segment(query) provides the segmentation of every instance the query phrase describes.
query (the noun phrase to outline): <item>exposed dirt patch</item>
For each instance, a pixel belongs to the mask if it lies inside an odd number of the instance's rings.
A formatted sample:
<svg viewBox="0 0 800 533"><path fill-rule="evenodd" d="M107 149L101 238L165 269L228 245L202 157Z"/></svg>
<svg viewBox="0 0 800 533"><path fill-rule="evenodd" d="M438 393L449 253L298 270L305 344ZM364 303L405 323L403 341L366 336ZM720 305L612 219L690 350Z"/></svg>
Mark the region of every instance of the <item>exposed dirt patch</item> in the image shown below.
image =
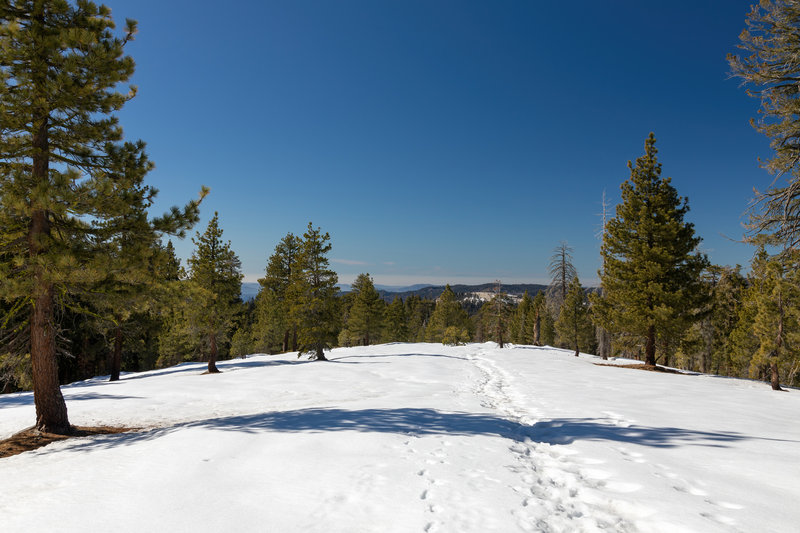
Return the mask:
<svg viewBox="0 0 800 533"><path fill-rule="evenodd" d="M595 365L600 366L622 368L627 368L634 369L657 372L677 374L683 374L679 371L671 368L662 367L657 365L637 364L639 363L618 365L612 364L594 363Z"/></svg>
<svg viewBox="0 0 800 533"><path fill-rule="evenodd" d="M0 458L8 457L45 446L53 442L64 440L71 438L95 435L124 433L137 430L139 428L110 427L106 426L92 427L87 427L73 426L72 434L68 435L61 435L41 432L33 428L26 429L6 439L0 441Z"/></svg>

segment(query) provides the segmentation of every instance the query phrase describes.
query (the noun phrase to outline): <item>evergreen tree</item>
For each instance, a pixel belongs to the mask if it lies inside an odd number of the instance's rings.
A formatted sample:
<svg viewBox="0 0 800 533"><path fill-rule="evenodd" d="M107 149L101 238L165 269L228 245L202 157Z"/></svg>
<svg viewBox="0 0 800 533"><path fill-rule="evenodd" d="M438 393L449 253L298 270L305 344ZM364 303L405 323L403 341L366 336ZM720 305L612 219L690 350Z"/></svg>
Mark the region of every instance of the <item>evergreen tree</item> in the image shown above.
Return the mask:
<svg viewBox="0 0 800 533"><path fill-rule="evenodd" d="M534 298L532 306L532 311L534 315L533 324L533 344L536 346L540 346L543 344L553 344L551 339L549 343L542 340L542 324L545 319L545 315L548 315L546 305L546 298L543 291L539 291Z"/></svg>
<svg viewBox="0 0 800 533"><path fill-rule="evenodd" d="M338 277L336 273L328 268L329 262L326 256L331 249L329 233L322 233L320 228L315 228L310 221L304 236L298 259L298 275L293 277L292 283L287 292L291 307L290 311L291 317L298 326L298 354L309 353L317 360L327 360L323 351L332 347L337 339L339 326Z"/></svg>
<svg viewBox="0 0 800 533"><path fill-rule="evenodd" d="M396 296L386 310L385 331L386 340L390 342L406 342L408 339L408 323L404 302L399 296Z"/></svg>
<svg viewBox="0 0 800 533"><path fill-rule="evenodd" d="M425 332L427 342L443 342L447 344L454 344L467 341L469 337L469 318L457 299L449 284L448 284L438 299ZM444 338L447 331L447 339Z"/></svg>
<svg viewBox="0 0 800 533"><path fill-rule="evenodd" d="M151 204L156 191L143 184L144 175L153 167L144 151L144 142L122 142L122 131L114 114L135 94L134 88L123 94L115 88L130 78L134 69L134 61L123 54L123 47L135 35L136 23L128 19L124 37L115 37L110 9L84 0L73 6L62 0L13 0L0 5L0 108L2 112L0 147L0 253L12 259L0 265L0 298L11 303L14 314L27 314L24 327L17 331L18 344L25 344L31 357L37 430L63 434L71 432L66 405L60 390L57 355L58 317L73 296L105 278L114 265L106 250L109 241L129 230L130 215L136 216ZM149 223L156 232L180 232L197 219L197 201Z"/></svg>
<svg viewBox="0 0 800 533"><path fill-rule="evenodd" d="M384 326L384 317L386 305L375 288L372 280L368 274L359 274L352 286L353 302L350 308L346 326L347 331L354 337L359 339L361 344L365 346L379 342Z"/></svg>
<svg viewBox="0 0 800 533"><path fill-rule="evenodd" d="M222 241L222 230L219 226L218 214L216 211L203 234L198 233L192 240L196 247L188 261L190 268L189 276L192 292L190 308L190 321L202 343L207 342L208 358L208 373L219 373L216 364L219 354L219 344L227 341L233 325L233 320L240 308L241 282L242 278L240 261L231 248L230 241L226 243Z"/></svg>
<svg viewBox="0 0 800 533"><path fill-rule="evenodd" d="M533 310L533 302L527 290L525 291L522 298L514 311L510 321L509 332L511 341L516 344L530 344L534 341L532 335L535 318Z"/></svg>
<svg viewBox="0 0 800 533"><path fill-rule="evenodd" d="M411 342L424 342L426 339L426 331L437 302L427 299L423 299L417 295L411 295L405 300L406 314L408 318L408 340Z"/></svg>
<svg viewBox="0 0 800 533"><path fill-rule="evenodd" d="M679 197L669 178L661 178L661 165L656 159L655 136L651 133L645 144L645 155L637 159L635 165L629 162L631 177L622 184L622 203L616 207L616 215L608 223L601 250L605 269L600 272L602 296L595 294L594 303L599 323L612 333L624 333L641 339L645 346L645 364L656 365L656 342L681 337L694 319L692 312L702 306L703 293L699 276L708 263L705 256L695 251L701 239L695 236L693 224L683 221L689 209L687 200Z"/></svg>
<svg viewBox="0 0 800 533"><path fill-rule="evenodd" d="M747 91L749 95L758 98L761 104L759 121L751 120L753 127L768 137L775 155L763 164L769 172L787 180L785 185L771 187L764 192L757 192L755 208L752 213L751 230L755 233L763 232L770 233L790 247L796 247L800 240L800 112L800 93L797 88L800 75L800 63L796 60L800 53L800 4L795 0L762 0L753 5L746 21L746 28L740 35L740 47L746 55L741 56L731 54L727 57L733 73L756 88Z"/></svg>
<svg viewBox="0 0 800 533"><path fill-rule="evenodd" d="M555 321L545 302L540 317L540 342L539 346L554 346L556 343Z"/></svg>
<svg viewBox="0 0 800 533"><path fill-rule="evenodd" d="M751 283L748 295L753 307L752 327L757 346L750 363L751 375L759 375L761 368L769 368L768 376L773 390L782 390L780 383L781 367L797 364L799 358L792 349L800 340L800 254L796 252L786 253L772 257L768 256L762 245L754 258L752 266Z"/></svg>
<svg viewBox="0 0 800 533"><path fill-rule="evenodd" d="M277 333L282 336L280 351L285 352L297 350L297 324L291 321L291 303L288 299L288 291L299 271L298 261L302 246L302 239L289 232L277 245L267 264L265 277L258 280L261 286L261 290L256 301L257 306L256 311L257 318L254 327L254 337L271 353L274 342L274 337Z"/></svg>
<svg viewBox="0 0 800 533"><path fill-rule="evenodd" d="M509 334L509 320L512 306L507 294L502 291L502 286L498 280L495 289L495 293L491 300L485 305L481 309L482 320L485 324L489 336L498 344L499 348L503 348Z"/></svg>
<svg viewBox="0 0 800 533"><path fill-rule="evenodd" d="M559 336L571 347L575 350L574 355L577 357L582 349L588 352L593 338L593 329L590 319L588 302L577 275L571 281L555 327Z"/></svg>

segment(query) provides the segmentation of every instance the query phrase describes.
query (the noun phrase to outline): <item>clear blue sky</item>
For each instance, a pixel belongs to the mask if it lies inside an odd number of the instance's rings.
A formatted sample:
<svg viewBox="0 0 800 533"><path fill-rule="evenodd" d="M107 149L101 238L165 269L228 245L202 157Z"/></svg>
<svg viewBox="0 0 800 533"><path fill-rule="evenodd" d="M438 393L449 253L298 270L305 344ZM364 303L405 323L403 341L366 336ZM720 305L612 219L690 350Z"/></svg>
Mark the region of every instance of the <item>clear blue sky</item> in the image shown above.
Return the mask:
<svg viewBox="0 0 800 533"><path fill-rule="evenodd" d="M732 241L742 237L743 214L756 187L764 188L772 181L756 160L769 155L768 141L748 125L759 106L730 75L725 55L735 49L751 0L597 1L280 0L242 1L231 4L183 0L106 1L121 28L125 17L138 19L140 32L127 49L138 65L134 80L140 94L119 114L128 139L143 138L157 167L148 180L161 191L155 213L193 198L203 183L211 188L196 229L203 230L214 211L219 211L224 234L240 257L247 280L259 278L278 240L290 231L301 235L309 220L331 234L333 247L330 258L344 283L367 271L380 284L544 281L551 251L563 240L573 247L576 267L583 282L596 282L599 263L598 214L604 189L613 205L619 198L619 186L629 175L626 163L642 154L646 135L655 131L662 169L692 207L688 217L703 240L702 248L715 264L748 264L752 248ZM193 249L190 239L174 243L184 261Z"/></svg>

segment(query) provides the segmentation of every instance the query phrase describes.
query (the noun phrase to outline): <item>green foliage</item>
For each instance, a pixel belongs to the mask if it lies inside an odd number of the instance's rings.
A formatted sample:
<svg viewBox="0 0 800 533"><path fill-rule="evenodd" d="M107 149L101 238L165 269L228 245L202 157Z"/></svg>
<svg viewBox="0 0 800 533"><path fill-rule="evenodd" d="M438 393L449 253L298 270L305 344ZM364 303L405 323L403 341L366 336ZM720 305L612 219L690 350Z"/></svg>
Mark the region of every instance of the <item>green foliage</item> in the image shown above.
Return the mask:
<svg viewBox="0 0 800 533"><path fill-rule="evenodd" d="M491 339L499 345L500 349L504 347L505 342L509 340L509 332L513 305L507 294L500 290L499 282L493 297L490 301L483 305L478 315L479 328L484 332L483 337Z"/></svg>
<svg viewBox="0 0 800 533"><path fill-rule="evenodd" d="M291 319L297 324L298 346L299 354L308 353L318 360L325 360L324 350L332 347L338 341L340 314L337 283L339 278L336 273L328 268L329 264L327 254L331 249L329 233L323 233L309 222L307 230L304 234L302 244L297 262L297 273L287 290L287 298L289 302Z"/></svg>
<svg viewBox="0 0 800 533"><path fill-rule="evenodd" d="M424 342L426 339L426 331L428 324L436 306L436 302L428 299L423 299L416 295L411 295L405 300L406 314L408 318L408 340L411 342Z"/></svg>
<svg viewBox="0 0 800 533"><path fill-rule="evenodd" d="M566 345L575 350L575 356L579 355L580 351L590 352L594 341L594 332L590 317L589 305L577 275L572 278L558 318L555 324L555 328L559 337Z"/></svg>
<svg viewBox="0 0 800 533"><path fill-rule="evenodd" d="M750 285L746 293L746 300L751 308L744 318L752 320L752 329L751 346L755 347L750 363L750 376L755 377L767 377L772 383L773 389L780 389L780 381L792 383L797 374L800 360L794 348L800 341L800 252L790 251L770 258L762 245L754 258L751 267Z"/></svg>
<svg viewBox="0 0 800 533"><path fill-rule="evenodd" d="M509 327L509 333L511 341L516 344L533 344L534 315L533 308L533 301L527 291L525 291L522 298L511 316Z"/></svg>
<svg viewBox="0 0 800 533"><path fill-rule="evenodd" d="M261 290L256 300L256 319L253 329L254 340L260 351L271 353L285 352L298 349L296 336L297 326L292 320L288 290L299 273L298 261L302 246L302 240L289 232L276 246L274 252L270 257L266 269L265 277L258 280L261 286Z"/></svg>
<svg viewBox="0 0 800 533"><path fill-rule="evenodd" d="M742 276L738 264L735 268L712 265L707 270L702 279L705 291L710 295L705 307L697 312L699 319L690 328L682 341L677 363L680 367L696 371L745 377L752 350L740 350L733 340L737 338L743 341L745 337L737 337L736 330L746 287L746 279ZM752 332L752 319L746 325L749 336Z"/></svg>
<svg viewBox="0 0 800 533"><path fill-rule="evenodd" d="M800 76L798 28L800 24L800 4L793 0L763 0L753 5L746 21L746 28L741 34L739 47L745 52L743 56L730 54L728 59L733 73L755 88L747 90L748 94L759 99L761 106L759 119L750 121L753 127L768 137L775 155L763 164L769 172L786 178L786 185L770 187L766 192L757 193L750 226L752 233L770 233L790 247L795 247L800 241L800 95L796 83Z"/></svg>
<svg viewBox="0 0 800 533"><path fill-rule="evenodd" d="M384 337L387 342L404 342L408 341L408 320L404 303L401 298L396 296L386 310Z"/></svg>
<svg viewBox="0 0 800 533"><path fill-rule="evenodd" d="M454 326L447 326L443 332L441 341L443 345L455 346L462 345L470 341L470 335L468 330L466 327Z"/></svg>
<svg viewBox="0 0 800 533"><path fill-rule="evenodd" d="M360 345L368 345L380 342L381 335L384 327L384 318L386 305L375 288L372 280L368 274L360 274L353 283L353 300L346 323L346 335L356 339Z"/></svg>
<svg viewBox="0 0 800 533"><path fill-rule="evenodd" d="M76 310L81 296L116 270L115 253L120 239L151 240L154 234L181 233L197 220L199 200L148 222L145 214L157 192L142 181L152 167L141 141L125 142L115 113L136 94L134 87L123 93L116 88L134 73L134 60L124 55L124 45L134 37L136 22L128 21L123 37L115 37L110 9L84 0L74 6L64 0L16 1L0 5L0 114L3 118L0 142L0 254L8 259L0 262L0 299L12 303L11 311L28 323L16 332L15 347L29 347L32 363L38 429L62 433L70 431L65 406L58 384L57 358L58 319L66 308Z"/></svg>
<svg viewBox="0 0 800 533"><path fill-rule="evenodd" d="M693 312L703 306L704 293L699 276L708 263L705 256L695 251L701 239L695 236L693 224L683 221L689 209L687 201L679 196L668 178L661 178L661 166L656 157L655 138L652 132L645 143L645 155L637 159L635 165L629 162L631 177L622 184L622 203L616 208L616 216L608 222L601 250L605 267L600 274L603 293L594 295L595 316L602 327L611 332L638 338L645 346L646 363L655 364L656 343L662 344L681 337L695 319Z"/></svg>
<svg viewBox="0 0 800 533"><path fill-rule="evenodd" d="M223 345L229 340L234 324L234 319L241 310L240 296L242 275L240 261L232 249L230 243L222 240L222 230L219 226L218 213L215 213L203 235L198 232L192 240L196 247L189 259L189 278L182 291L182 304L186 306L185 313L186 324L178 326L187 328L188 338L186 342L194 347L193 352L201 352L209 360L209 372L216 372L216 361L219 355L225 353Z"/></svg>
<svg viewBox="0 0 800 533"><path fill-rule="evenodd" d="M462 308L454 293L448 284L442 294L436 302L435 309L432 314L428 325L425 331L426 342L444 342L445 331L451 327L455 327L459 335L463 329L469 333L469 317Z"/></svg>

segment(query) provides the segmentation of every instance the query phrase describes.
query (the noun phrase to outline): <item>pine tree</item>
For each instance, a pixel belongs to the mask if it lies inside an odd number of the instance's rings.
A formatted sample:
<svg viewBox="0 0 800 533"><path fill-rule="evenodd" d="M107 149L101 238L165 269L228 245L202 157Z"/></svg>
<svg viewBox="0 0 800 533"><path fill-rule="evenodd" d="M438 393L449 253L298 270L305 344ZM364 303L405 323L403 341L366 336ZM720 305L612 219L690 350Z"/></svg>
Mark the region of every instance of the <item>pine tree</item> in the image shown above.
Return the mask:
<svg viewBox="0 0 800 533"><path fill-rule="evenodd" d="M507 294L502 291L502 285L497 281L492 299L486 304L481 309L482 320L485 324L489 336L498 344L499 348L503 348L508 337L509 332L511 308L512 306Z"/></svg>
<svg viewBox="0 0 800 533"><path fill-rule="evenodd" d="M219 354L219 344L227 341L233 325L233 320L240 307L241 282L242 278L240 261L231 248L230 241L226 243L222 241L222 230L219 226L218 214L216 211L203 234L198 233L192 240L196 247L188 261L190 268L189 276L192 292L189 316L199 338L203 343L207 342L208 358L208 373L219 373L216 364Z"/></svg>
<svg viewBox="0 0 800 533"><path fill-rule="evenodd" d="M574 356L578 357L581 350L589 351L593 337L593 329L590 319L588 302L577 275L571 281L557 321L555 327L559 337L575 350Z"/></svg>
<svg viewBox="0 0 800 533"><path fill-rule="evenodd" d="M297 351L297 324L292 322L290 310L291 304L288 300L288 291L299 271L298 261L302 246L302 239L289 232L277 245L267 264L265 277L258 280L261 286L261 290L256 301L257 306L256 311L257 319L254 328L254 336L265 346L272 346L274 335L279 333L282 337L281 352Z"/></svg>
<svg viewBox="0 0 800 533"><path fill-rule="evenodd" d="M422 299L419 295L412 295L405 300L406 314L408 318L408 340L411 342L424 342L426 339L426 331L437 302L427 299Z"/></svg>
<svg viewBox="0 0 800 533"><path fill-rule="evenodd" d="M525 291L522 298L514 311L510 321L509 332L511 341L516 344L532 344L532 338L533 325L535 318L533 310L533 302L527 290Z"/></svg>
<svg viewBox="0 0 800 533"><path fill-rule="evenodd" d="M387 342L406 342L408 339L408 322L404 302L399 296L395 297L386 309L385 326L385 334Z"/></svg>
<svg viewBox="0 0 800 533"><path fill-rule="evenodd" d="M359 339L362 345L366 346L378 342L384 327L384 318L386 305L375 288L372 280L368 274L360 274L353 283L352 287L354 298L347 322L346 329L354 336Z"/></svg>
<svg viewBox="0 0 800 533"><path fill-rule="evenodd" d="M656 342L681 337L694 319L692 312L702 306L701 273L708 263L705 256L695 251L701 239L695 236L693 224L683 221L689 209L686 199L679 197L669 178L661 178L661 166L656 157L655 138L652 132L645 143L645 155L637 159L635 165L629 162L631 177L622 184L622 203L616 207L616 216L609 221L601 249L605 269L600 272L602 295L595 294L593 300L599 323L612 333L623 333L641 339L645 346L645 364L656 365Z"/></svg>
<svg viewBox="0 0 800 533"><path fill-rule="evenodd" d="M540 325L541 329L540 334L540 339L541 343L538 345L549 346L556 346L556 339L555 322L552 315L547 307L545 307L541 315L541 320Z"/></svg>
<svg viewBox="0 0 800 533"><path fill-rule="evenodd" d="M752 327L757 346L750 363L750 375L759 375L761 368L769 368L769 379L773 390L782 390L780 383L781 368L798 362L798 357L792 348L800 342L800 254L796 252L783 253L769 258L765 249L762 245L755 255L751 269L751 284L747 294L753 307Z"/></svg>
<svg viewBox="0 0 800 533"><path fill-rule="evenodd" d="M427 342L443 342L447 344L453 344L465 342L469 339L469 318L457 299L449 284L448 284L438 299L425 332Z"/></svg>
<svg viewBox="0 0 800 533"><path fill-rule="evenodd" d="M27 314L25 326L17 332L31 357L37 430L63 434L70 433L66 404L60 391L57 360L58 316L73 296L105 278L114 265L106 252L108 242L129 230L130 216L135 216L151 205L155 191L142 183L152 165L144 151L144 142L122 142L122 131L114 114L135 94L134 87L126 93L116 91L117 84L126 82L134 71L134 61L123 54L124 45L134 37L136 23L128 19L123 38L113 36L114 25L109 8L81 0L75 7L62 0L13 0L0 5L0 107L2 118L0 149L0 252L13 260L0 264L0 298L11 303L14 314ZM196 220L198 201L149 223L156 232L180 232Z"/></svg>
<svg viewBox="0 0 800 533"><path fill-rule="evenodd" d="M759 121L751 120L752 126L770 139L770 145L776 154L763 165L769 172L786 179L786 185L769 187L765 192L757 192L750 228L756 234L762 232L771 234L789 247L796 247L800 242L800 112L800 93L797 88L800 68L797 58L800 54L800 41L797 36L800 26L800 4L795 0L763 0L753 5L746 21L746 28L740 35L740 47L747 55L742 56L730 54L728 60L733 73L756 88L747 91L748 95L758 98L761 104Z"/></svg>
<svg viewBox="0 0 800 533"><path fill-rule="evenodd" d="M542 344L553 344L551 339L549 343L542 340L542 328L543 320L546 320L545 315L549 316L547 312L545 292L539 291L533 300L532 310L534 315L533 324L533 344L536 346L542 346Z"/></svg>
<svg viewBox="0 0 800 533"><path fill-rule="evenodd" d="M327 360L323 351L332 347L337 339L339 326L338 277L336 273L328 268L329 262L326 256L331 249L329 233L322 233L320 228L315 228L310 221L304 234L301 248L298 258L298 275L294 277L287 292L290 305L290 315L298 327L298 354L310 353L317 361Z"/></svg>

